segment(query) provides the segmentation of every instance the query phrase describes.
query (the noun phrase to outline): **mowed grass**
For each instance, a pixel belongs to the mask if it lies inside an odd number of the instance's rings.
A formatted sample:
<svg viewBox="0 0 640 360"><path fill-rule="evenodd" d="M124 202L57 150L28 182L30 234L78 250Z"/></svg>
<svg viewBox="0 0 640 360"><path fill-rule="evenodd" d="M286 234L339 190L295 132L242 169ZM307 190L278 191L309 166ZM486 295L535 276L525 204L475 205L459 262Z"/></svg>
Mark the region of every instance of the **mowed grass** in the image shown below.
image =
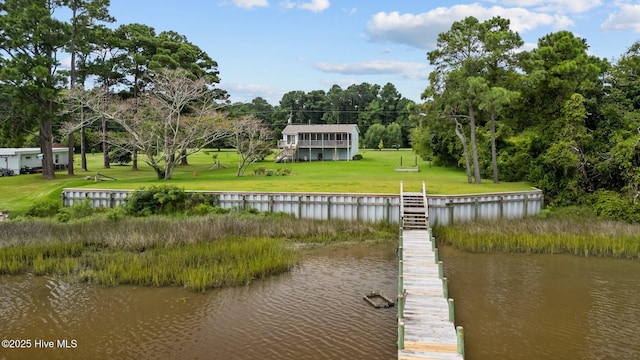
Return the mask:
<svg viewBox="0 0 640 360"><path fill-rule="evenodd" d="M110 170L102 167L102 154L88 154L88 172L83 172L79 170L80 156L76 155L76 175L68 176L66 171L57 171L55 180L45 180L38 174L0 178L0 210L27 210L34 201L59 198L63 188L72 187L115 189L135 189L162 184L175 185L186 190L284 192L375 193L386 193L397 194L402 180L406 191L419 191L424 180L429 194L463 194L531 190L531 185L526 182L493 184L490 180L484 180L482 184L468 184L464 169L433 167L418 157L410 150L388 150L384 151L362 150L363 159L358 161L342 161L306 162L279 164L273 162L273 154L263 161L252 164L242 177L236 177L239 156L232 150L208 150L189 156L189 165L177 167L171 180L158 180L154 171L139 158L139 171L132 171L130 166L111 165ZM285 176L259 176L253 171L261 167L273 171L289 169L292 174ZM400 167L401 158L404 167L411 167L417 161L420 172L395 172L396 167ZM98 172L118 180L97 182L93 179ZM213 168L214 158L225 168Z"/></svg>

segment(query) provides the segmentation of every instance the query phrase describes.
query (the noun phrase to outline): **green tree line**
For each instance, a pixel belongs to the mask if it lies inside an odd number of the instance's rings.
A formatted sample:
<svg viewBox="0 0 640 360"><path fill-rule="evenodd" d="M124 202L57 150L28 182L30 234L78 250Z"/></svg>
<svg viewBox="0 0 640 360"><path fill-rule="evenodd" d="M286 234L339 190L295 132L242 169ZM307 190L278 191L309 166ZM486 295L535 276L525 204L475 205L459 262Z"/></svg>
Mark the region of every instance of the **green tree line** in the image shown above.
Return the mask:
<svg viewBox="0 0 640 360"><path fill-rule="evenodd" d="M424 102L415 118L417 125L410 134L413 147L424 158L430 158L440 165L465 167L469 182L480 183L481 179L491 179L495 182L525 180L544 190L548 205L584 204L592 206L603 215L618 213L619 217L637 221L640 217L640 206L637 201L640 194L640 93L640 42L635 43L614 63L589 54L587 41L568 31L561 31L542 36L533 50L522 51L523 42L518 34L509 28L509 20L497 17L481 22L472 16L453 24L449 31L439 35L436 48L427 55L434 70L430 75L429 85L422 95Z"/></svg>
<svg viewBox="0 0 640 360"><path fill-rule="evenodd" d="M272 105L263 98L258 97L247 103L232 103L227 108L228 112L235 116L252 114L264 120L266 125L274 131L273 140L281 139L281 130L290 122L294 124L357 124L360 132L364 139L363 145L368 148L377 148L381 139L390 148L396 145L403 147L410 146L409 135L413 125L410 119L411 110L415 108L415 102L404 97L391 82L383 85L364 83L351 85L344 89L338 85L334 85L327 91L322 90L302 91L290 91L284 94L277 105Z"/></svg>

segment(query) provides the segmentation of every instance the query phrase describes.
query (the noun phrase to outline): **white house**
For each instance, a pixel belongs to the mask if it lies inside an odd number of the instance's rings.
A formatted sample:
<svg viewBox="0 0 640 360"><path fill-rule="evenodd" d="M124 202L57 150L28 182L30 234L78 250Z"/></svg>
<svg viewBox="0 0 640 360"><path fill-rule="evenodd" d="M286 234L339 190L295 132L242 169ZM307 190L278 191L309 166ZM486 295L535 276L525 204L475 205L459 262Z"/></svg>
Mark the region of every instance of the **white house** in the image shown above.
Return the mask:
<svg viewBox="0 0 640 360"><path fill-rule="evenodd" d="M5 168L13 171L16 175L26 168L35 169L42 169L42 157L40 148L0 148L0 168ZM65 169L68 165L68 147L54 147L52 148L54 167L57 169Z"/></svg>
<svg viewBox="0 0 640 360"><path fill-rule="evenodd" d="M280 151L274 160L277 162L283 161L340 160L351 160L354 155L358 154L358 127L354 124L330 124L296 125L289 124L282 130L282 138L278 143Z"/></svg>

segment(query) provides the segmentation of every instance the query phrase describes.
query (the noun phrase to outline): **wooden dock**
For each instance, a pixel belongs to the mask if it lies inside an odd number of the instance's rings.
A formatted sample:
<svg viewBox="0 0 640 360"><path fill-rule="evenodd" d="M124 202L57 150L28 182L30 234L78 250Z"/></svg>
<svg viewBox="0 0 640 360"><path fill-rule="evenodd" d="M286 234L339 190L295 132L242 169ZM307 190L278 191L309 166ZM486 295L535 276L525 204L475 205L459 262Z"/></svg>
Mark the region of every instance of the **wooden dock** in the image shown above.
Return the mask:
<svg viewBox="0 0 640 360"><path fill-rule="evenodd" d="M441 359L464 359L463 327L455 327L453 300L448 298L447 283L443 275L443 268L429 226L425 187L423 182L422 192L405 192L401 183L401 242L398 250L399 260L398 305L398 360Z"/></svg>

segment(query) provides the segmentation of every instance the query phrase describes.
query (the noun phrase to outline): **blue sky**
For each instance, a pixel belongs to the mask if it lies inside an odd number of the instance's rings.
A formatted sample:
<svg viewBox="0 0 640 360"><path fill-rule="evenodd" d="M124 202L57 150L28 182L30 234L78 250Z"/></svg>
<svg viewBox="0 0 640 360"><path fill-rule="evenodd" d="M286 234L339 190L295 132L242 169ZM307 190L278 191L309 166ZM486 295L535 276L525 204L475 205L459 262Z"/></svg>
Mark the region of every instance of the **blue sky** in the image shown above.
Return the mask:
<svg viewBox="0 0 640 360"><path fill-rule="evenodd" d="M426 86L430 68L425 54L433 49L438 34L447 31L453 22L471 15L482 21L497 15L510 19L512 29L520 33L528 50L534 47L539 37L552 32L566 29L587 40L592 55L615 60L640 38L640 1L618 0L499 0L455 1L405 0L395 1L365 0L111 0L110 12L117 20L115 25L141 23L154 27L157 32L172 30L184 35L218 62L221 80L220 87L228 91L232 101L247 102L260 95L276 106L284 93L295 90L329 90L334 83L343 87L364 82L379 84L393 83L404 97L417 101Z"/></svg>

